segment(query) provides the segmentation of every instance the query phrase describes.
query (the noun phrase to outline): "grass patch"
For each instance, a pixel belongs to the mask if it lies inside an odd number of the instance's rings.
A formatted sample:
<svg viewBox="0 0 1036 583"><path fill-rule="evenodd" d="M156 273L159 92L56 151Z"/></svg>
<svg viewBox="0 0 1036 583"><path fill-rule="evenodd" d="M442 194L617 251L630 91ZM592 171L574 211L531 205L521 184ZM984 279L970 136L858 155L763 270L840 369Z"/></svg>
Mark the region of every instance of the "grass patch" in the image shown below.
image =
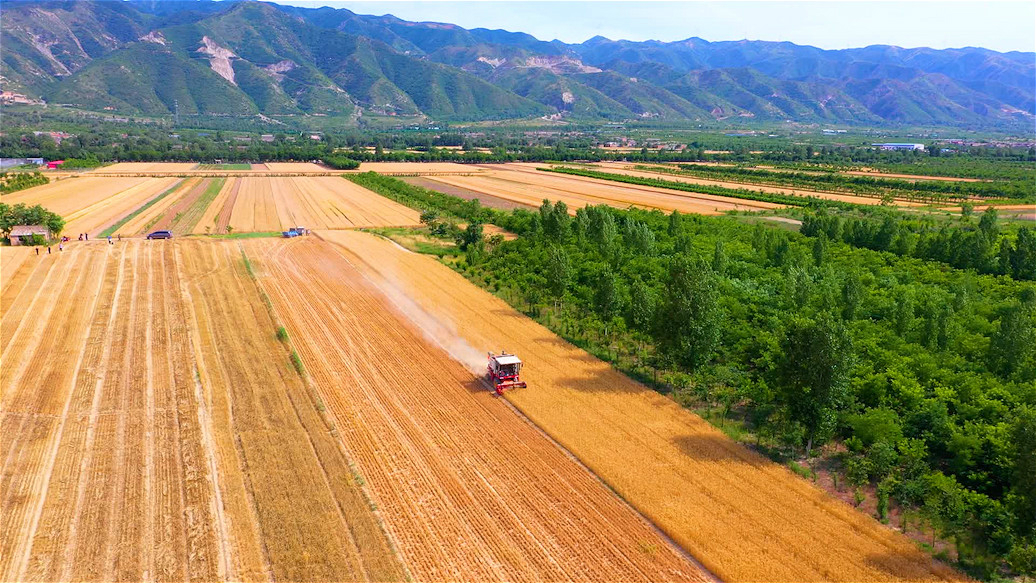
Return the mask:
<svg viewBox="0 0 1036 583"><path fill-rule="evenodd" d="M170 188L150 200L131 213L124 217L114 224L100 233L100 238L104 238L111 235L128 222L176 190L183 184L182 179ZM154 220L146 226L144 230L148 230L154 223Z"/></svg>
<svg viewBox="0 0 1036 583"><path fill-rule="evenodd" d="M277 330L276 335L277 339L283 343L287 343L289 339L288 332L284 326L280 326Z"/></svg>
<svg viewBox="0 0 1036 583"><path fill-rule="evenodd" d="M293 367L300 376L305 376L305 369L300 357L296 351L292 350L290 357L291 363Z"/></svg>
<svg viewBox="0 0 1036 583"><path fill-rule="evenodd" d="M809 480L816 481L816 474L812 469L807 466L804 466L793 460L789 460L786 466L799 476Z"/></svg>
<svg viewBox="0 0 1036 583"><path fill-rule="evenodd" d="M251 170L251 164L247 163L232 163L230 164L200 164L198 167L199 170Z"/></svg>
<svg viewBox="0 0 1036 583"><path fill-rule="evenodd" d="M278 231L258 231L256 232L246 232L219 234L205 235L203 236L219 239L248 239L274 237L281 237L282 233Z"/></svg>
<svg viewBox="0 0 1036 583"><path fill-rule="evenodd" d="M205 211L223 188L225 181L222 177L210 181L205 190L185 212L177 214L174 223L182 231L189 234L197 225Z"/></svg>
<svg viewBox="0 0 1036 583"><path fill-rule="evenodd" d="M241 252L243 263L248 274L254 280L256 277L253 266L250 260L245 253L244 249L242 249Z"/></svg>

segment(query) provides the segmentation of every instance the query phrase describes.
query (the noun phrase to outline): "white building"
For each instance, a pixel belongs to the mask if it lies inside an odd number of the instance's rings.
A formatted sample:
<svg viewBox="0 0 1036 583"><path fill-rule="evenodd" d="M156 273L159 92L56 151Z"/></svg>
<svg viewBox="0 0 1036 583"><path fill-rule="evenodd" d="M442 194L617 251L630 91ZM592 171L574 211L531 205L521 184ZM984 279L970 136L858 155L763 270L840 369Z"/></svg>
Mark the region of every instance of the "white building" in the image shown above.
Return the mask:
<svg viewBox="0 0 1036 583"><path fill-rule="evenodd" d="M871 145L879 148L882 150L913 150L922 151L926 148L923 144L915 143L876 143Z"/></svg>

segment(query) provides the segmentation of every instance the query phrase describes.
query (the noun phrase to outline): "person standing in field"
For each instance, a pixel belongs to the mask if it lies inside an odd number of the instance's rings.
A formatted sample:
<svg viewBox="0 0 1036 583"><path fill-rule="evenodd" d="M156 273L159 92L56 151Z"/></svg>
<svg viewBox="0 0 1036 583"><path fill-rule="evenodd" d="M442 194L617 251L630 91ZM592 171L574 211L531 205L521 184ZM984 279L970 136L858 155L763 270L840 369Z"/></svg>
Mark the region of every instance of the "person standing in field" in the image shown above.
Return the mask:
<svg viewBox="0 0 1036 583"><path fill-rule="evenodd" d="M107 240L108 238L108 242L110 245L113 244L111 235L108 235Z"/></svg>
<svg viewBox="0 0 1036 583"><path fill-rule="evenodd" d="M39 254L39 250L38 247L34 247L35 253L38 257Z"/></svg>
<svg viewBox="0 0 1036 583"><path fill-rule="evenodd" d="M59 252L62 251L63 251L63 243L59 243Z"/></svg>

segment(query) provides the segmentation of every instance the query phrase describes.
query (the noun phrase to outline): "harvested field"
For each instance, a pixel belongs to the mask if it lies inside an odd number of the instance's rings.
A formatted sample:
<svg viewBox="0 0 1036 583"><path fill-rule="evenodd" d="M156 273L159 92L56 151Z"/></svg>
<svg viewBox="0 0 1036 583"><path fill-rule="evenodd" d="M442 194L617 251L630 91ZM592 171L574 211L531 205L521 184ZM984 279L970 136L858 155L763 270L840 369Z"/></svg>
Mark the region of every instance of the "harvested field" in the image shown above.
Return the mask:
<svg viewBox="0 0 1036 583"><path fill-rule="evenodd" d="M70 245L67 250L24 263L14 276L27 282L5 306L2 323L0 445L0 576L3 580L192 581L275 579L289 581L354 580L400 580L405 576L352 474L345 455L300 377L289 365L288 350L274 338L275 326L235 244L200 241L148 243L136 239L113 247L101 242Z"/></svg>
<svg viewBox="0 0 1036 583"><path fill-rule="evenodd" d="M275 178L240 178L234 185L229 223L235 231L277 231L300 225L313 229L332 229L380 226L411 226L419 224L419 213L374 193L339 177L279 177Z"/></svg>
<svg viewBox="0 0 1036 583"><path fill-rule="evenodd" d="M175 184L176 178L112 178L83 176L25 190L3 196L3 202L10 204L24 203L30 205L40 204L63 217L66 221L64 233L74 237L80 232L95 235Z"/></svg>
<svg viewBox="0 0 1036 583"><path fill-rule="evenodd" d="M704 580L701 572L647 523L607 489L595 477L494 396L465 368L419 331L422 316L397 289L383 296L335 246L314 238L286 241L251 241L245 246L331 419L349 449L355 465L415 581L665 581ZM485 356L469 347L470 367L481 368Z"/></svg>
<svg viewBox="0 0 1036 583"><path fill-rule="evenodd" d="M0 248L0 292L6 289L11 282L22 263L26 261L30 255L34 254L33 248L25 246L4 246ZM6 307L4 302L0 302L0 311Z"/></svg>
<svg viewBox="0 0 1036 583"><path fill-rule="evenodd" d="M447 174L467 174L483 172L478 166L473 165L448 162L363 162L358 169L340 171L344 173L350 173L374 171L381 174L392 175L424 175Z"/></svg>
<svg viewBox="0 0 1036 583"><path fill-rule="evenodd" d="M507 393L508 399L723 581L915 581L962 580L963 576L919 551L912 542L776 464L733 442L705 421L571 345L429 257L407 252L389 242L359 232L321 232L319 236L342 245L347 259L391 297L405 290L423 316L422 325L431 330L455 332L458 339L445 346L469 345L479 350L507 347L527 363L522 376L530 388Z"/></svg>
<svg viewBox="0 0 1036 583"><path fill-rule="evenodd" d="M811 196L824 199L864 205L880 205L882 200L878 197L858 196L848 194L842 194L805 189L776 186L770 186L748 182L737 182L723 181L671 174L663 172L652 172L634 169L632 164L603 162L593 165L598 169L611 173L637 177L661 179L690 184L747 189L769 193L799 196ZM895 204L899 206L923 206L923 203L897 199Z"/></svg>
<svg viewBox="0 0 1036 583"><path fill-rule="evenodd" d="M465 200L479 200L482 205L486 207L507 210L518 208L530 208L534 205L524 204L493 196L484 193L439 182L420 176L403 177L401 180L413 185L433 190L461 198Z"/></svg>
<svg viewBox="0 0 1036 583"><path fill-rule="evenodd" d="M718 214L730 210L756 210L782 208L778 204L677 191L651 187L624 184L584 177L545 173L532 169L511 169L511 165L491 165L492 171L484 175L468 176L434 176L427 179L436 182L479 192L528 206L539 206L544 198L554 201L563 200L573 214L579 208L589 205L607 204L622 209L633 207L709 215Z"/></svg>
<svg viewBox="0 0 1036 583"><path fill-rule="evenodd" d="M334 172L334 169L309 162L268 162L265 164L267 171L290 173L326 173L330 171Z"/></svg>

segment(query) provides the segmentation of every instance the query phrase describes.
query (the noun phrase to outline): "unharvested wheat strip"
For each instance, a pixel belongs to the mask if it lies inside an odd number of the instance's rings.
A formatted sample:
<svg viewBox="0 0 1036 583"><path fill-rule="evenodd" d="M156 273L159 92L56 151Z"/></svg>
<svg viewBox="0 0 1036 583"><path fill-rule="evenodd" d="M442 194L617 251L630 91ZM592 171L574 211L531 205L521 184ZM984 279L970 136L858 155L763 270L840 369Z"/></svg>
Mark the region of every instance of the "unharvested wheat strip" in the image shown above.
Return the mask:
<svg viewBox="0 0 1036 583"><path fill-rule="evenodd" d="M199 379L204 378L204 364L200 361L192 361L197 345L188 325L191 299L184 282L179 275L182 264L178 246L173 246L171 261L175 267L164 271L167 275L166 289L170 291L170 342L172 349L169 357L173 374L176 425L175 432L180 444L179 460L183 469L183 485L181 504L184 508L184 555L183 568L189 581L240 580L257 580L234 566L235 555L239 561L245 553L238 548L233 548L227 534L228 524L221 496L222 477L217 472L217 464L211 438L211 427L203 388Z"/></svg>
<svg viewBox="0 0 1036 583"><path fill-rule="evenodd" d="M49 210L65 217L110 197L115 193L119 193L145 182L148 178L136 177L116 178L78 177L71 179L58 181L9 194L3 195L6 203L11 205L23 203L29 206L40 204Z"/></svg>
<svg viewBox="0 0 1036 583"><path fill-rule="evenodd" d="M254 231L256 222L255 215L258 205L256 193L258 186L259 178L240 178L238 183L236 196L232 196L233 205L228 224L236 231Z"/></svg>
<svg viewBox="0 0 1036 583"><path fill-rule="evenodd" d="M97 234L105 227L112 224L145 203L156 195L166 190L177 182L175 178L153 178L102 200L67 217L66 232Z"/></svg>
<svg viewBox="0 0 1036 583"><path fill-rule="evenodd" d="M297 193L291 191L286 178L268 178L270 189L270 199L275 210L278 225L300 225L303 223L301 219L301 214L296 215L295 210L298 206Z"/></svg>
<svg viewBox="0 0 1036 583"><path fill-rule="evenodd" d="M233 424L232 411L221 393L213 389L213 375L222 374L220 360L214 355L213 332L212 327L218 324L212 322L202 303L193 301L192 286L199 285L199 280L189 284L181 279L181 294L188 305L192 306L189 331L195 361L197 365L197 379L194 385L194 398L197 406L196 417L204 457L200 460L209 476L211 491L211 513L215 522L216 539L219 552L218 575L220 579L255 581L273 579L259 536L259 530L249 504L245 477L238 462L237 450L231 430ZM204 254L206 265L202 272L209 275L216 270L217 264L210 252ZM178 270L183 270L184 260L179 246L177 252Z"/></svg>
<svg viewBox="0 0 1036 583"><path fill-rule="evenodd" d="M610 173L645 178L660 179L689 184L705 185L736 189L745 189L769 193L808 197L813 197L865 205L881 205L881 196L869 196L832 192L803 188L775 186L750 182L738 182L718 180L670 173L636 169L634 165L618 163L598 163L601 170ZM901 206L918 206L923 203L912 202L904 199L896 199L896 205Z"/></svg>

